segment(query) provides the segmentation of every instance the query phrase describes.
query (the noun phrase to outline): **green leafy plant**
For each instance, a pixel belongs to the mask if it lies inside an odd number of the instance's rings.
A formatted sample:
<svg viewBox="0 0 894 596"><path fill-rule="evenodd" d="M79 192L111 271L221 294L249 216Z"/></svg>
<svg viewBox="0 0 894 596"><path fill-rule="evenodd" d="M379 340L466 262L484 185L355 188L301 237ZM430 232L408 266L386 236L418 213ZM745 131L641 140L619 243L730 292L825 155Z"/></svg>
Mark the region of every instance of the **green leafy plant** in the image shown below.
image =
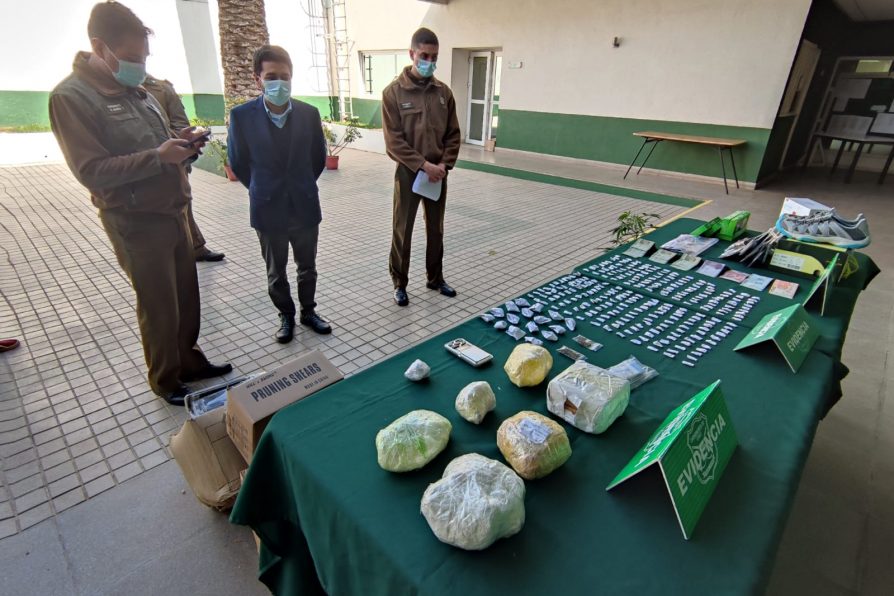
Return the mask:
<svg viewBox="0 0 894 596"><path fill-rule="evenodd" d="M228 166L227 151L227 146L225 142L219 138L215 138L214 133L202 150L202 153L212 158L223 166ZM211 130L211 126L219 126L219 121L197 118L192 120L193 125L205 128Z"/></svg>
<svg viewBox="0 0 894 596"><path fill-rule="evenodd" d="M332 122L326 118L323 123L323 131L327 144L328 154L331 156L336 156L348 145L362 137L359 127L359 118L353 117L344 121L345 131L340 140L332 127Z"/></svg>
<svg viewBox="0 0 894 596"><path fill-rule="evenodd" d="M652 221L660 218L660 215L652 213L642 213L636 214L631 211L625 211L619 215L617 219L618 225L614 228L610 230L612 237L610 241L611 246L602 248L606 251L611 250L620 246L637 240L647 233L653 227Z"/></svg>

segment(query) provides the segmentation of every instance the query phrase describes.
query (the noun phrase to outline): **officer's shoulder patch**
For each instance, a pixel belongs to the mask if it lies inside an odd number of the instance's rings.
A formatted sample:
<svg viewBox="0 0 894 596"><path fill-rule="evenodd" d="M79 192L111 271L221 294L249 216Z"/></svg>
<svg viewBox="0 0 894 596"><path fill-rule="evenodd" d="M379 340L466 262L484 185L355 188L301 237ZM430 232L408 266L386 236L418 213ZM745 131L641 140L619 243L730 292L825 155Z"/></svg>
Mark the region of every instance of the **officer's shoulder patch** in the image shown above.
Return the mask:
<svg viewBox="0 0 894 596"><path fill-rule="evenodd" d="M124 112L125 110L124 106L120 104L107 104L106 107L109 113L116 114Z"/></svg>

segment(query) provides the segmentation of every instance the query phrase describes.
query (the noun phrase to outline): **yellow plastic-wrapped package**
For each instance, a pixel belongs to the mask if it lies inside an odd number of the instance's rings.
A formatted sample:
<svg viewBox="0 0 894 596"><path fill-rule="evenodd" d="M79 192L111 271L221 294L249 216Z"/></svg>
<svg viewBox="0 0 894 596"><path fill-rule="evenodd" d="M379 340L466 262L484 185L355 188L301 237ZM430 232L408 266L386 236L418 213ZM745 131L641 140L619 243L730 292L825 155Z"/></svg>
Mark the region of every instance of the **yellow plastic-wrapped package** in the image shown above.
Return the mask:
<svg viewBox="0 0 894 596"><path fill-rule="evenodd" d="M532 411L522 411L504 421L498 429L497 438L497 445L503 455L512 467L522 478L529 480L544 477L565 463L572 453L568 437L562 426L547 417Z"/></svg>
<svg viewBox="0 0 894 596"><path fill-rule="evenodd" d="M540 346L524 343L515 347L504 365L504 369L512 383L519 387L535 386L543 382L549 373L553 363L552 357L548 350Z"/></svg>

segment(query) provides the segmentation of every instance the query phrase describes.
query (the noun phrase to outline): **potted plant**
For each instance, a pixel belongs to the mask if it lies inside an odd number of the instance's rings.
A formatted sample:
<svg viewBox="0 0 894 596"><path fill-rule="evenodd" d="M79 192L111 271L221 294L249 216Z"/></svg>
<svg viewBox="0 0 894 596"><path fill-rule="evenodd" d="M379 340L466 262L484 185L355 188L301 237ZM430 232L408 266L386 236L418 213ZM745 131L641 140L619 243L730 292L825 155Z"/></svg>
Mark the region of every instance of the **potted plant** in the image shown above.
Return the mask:
<svg viewBox="0 0 894 596"><path fill-rule="evenodd" d="M340 140L328 120L323 123L323 132L326 140L328 153L326 161L326 168L332 170L338 169L339 156L338 155L344 148L362 136L358 127L359 119L355 117L350 117L345 122L345 130Z"/></svg>
<svg viewBox="0 0 894 596"><path fill-rule="evenodd" d="M205 153L214 158L220 163L229 181L238 181L238 179L228 164L227 147L224 141L212 137L206 144L204 149Z"/></svg>

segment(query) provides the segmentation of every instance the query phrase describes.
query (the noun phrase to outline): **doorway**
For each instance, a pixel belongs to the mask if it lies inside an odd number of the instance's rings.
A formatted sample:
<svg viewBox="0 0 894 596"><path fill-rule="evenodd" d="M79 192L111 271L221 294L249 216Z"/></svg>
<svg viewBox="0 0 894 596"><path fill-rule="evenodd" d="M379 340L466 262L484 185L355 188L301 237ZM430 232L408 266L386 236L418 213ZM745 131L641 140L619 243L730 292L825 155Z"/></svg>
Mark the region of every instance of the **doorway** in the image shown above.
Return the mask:
<svg viewBox="0 0 894 596"><path fill-rule="evenodd" d="M498 51L474 51L469 54L468 70L466 136L465 142L477 145L484 145L487 140L493 138L499 123L499 110L500 76L502 64L502 53Z"/></svg>

